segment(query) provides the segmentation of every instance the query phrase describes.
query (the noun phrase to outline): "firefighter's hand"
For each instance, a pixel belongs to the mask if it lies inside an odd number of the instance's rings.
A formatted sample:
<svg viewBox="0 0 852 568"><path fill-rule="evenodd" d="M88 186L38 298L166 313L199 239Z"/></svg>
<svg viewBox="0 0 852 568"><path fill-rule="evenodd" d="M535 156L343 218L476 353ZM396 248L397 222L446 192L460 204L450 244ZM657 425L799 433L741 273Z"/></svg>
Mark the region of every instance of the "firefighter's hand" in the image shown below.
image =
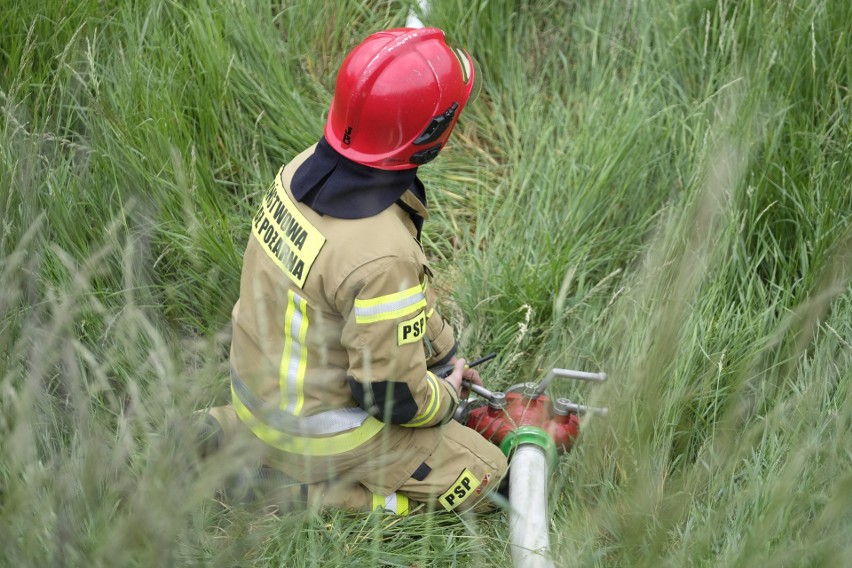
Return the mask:
<svg viewBox="0 0 852 568"><path fill-rule="evenodd" d="M454 355L449 362L454 365L452 373L445 379L454 386L461 400L467 399L469 395L469 389L462 387L462 379L469 381L470 383L482 386L482 380L477 370L466 368L466 360L462 358L456 358Z"/></svg>

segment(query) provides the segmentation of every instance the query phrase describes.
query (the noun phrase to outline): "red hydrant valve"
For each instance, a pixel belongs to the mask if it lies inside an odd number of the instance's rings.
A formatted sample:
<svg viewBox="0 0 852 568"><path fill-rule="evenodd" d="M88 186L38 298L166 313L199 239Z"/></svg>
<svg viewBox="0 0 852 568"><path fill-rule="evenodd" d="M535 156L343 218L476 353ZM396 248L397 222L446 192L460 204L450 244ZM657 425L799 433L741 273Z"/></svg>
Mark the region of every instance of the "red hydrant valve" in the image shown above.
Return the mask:
<svg viewBox="0 0 852 568"><path fill-rule="evenodd" d="M590 407L576 404L565 398L559 398L553 401L542 392L554 377L564 377L579 380L600 382L606 380L605 373L590 373L558 369L554 369L541 384L529 383L514 385L506 393L488 391L482 388L474 391L486 398L489 404L476 407L470 410L463 409L461 421L491 441L508 455L521 443L532 443L544 448L553 457L559 452L569 452L579 433L579 416L589 413L607 415L607 409Z"/></svg>
<svg viewBox="0 0 852 568"><path fill-rule="evenodd" d="M574 440L578 436L579 422L576 414L554 414L551 400L546 396L541 395L534 399L528 398L519 392L509 392L501 402L502 408L496 405L481 406L470 411L465 423L501 448L505 438L522 427L534 427L546 433L559 451L569 451Z"/></svg>

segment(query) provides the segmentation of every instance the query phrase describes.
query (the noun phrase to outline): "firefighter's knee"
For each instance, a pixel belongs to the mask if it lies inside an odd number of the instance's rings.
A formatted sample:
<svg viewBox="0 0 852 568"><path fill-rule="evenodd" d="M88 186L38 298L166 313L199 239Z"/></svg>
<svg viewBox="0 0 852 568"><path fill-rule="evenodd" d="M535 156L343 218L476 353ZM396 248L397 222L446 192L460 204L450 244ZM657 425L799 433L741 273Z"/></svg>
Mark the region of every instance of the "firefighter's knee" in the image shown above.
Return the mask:
<svg viewBox="0 0 852 568"><path fill-rule="evenodd" d="M438 477L441 481L436 498L438 507L450 511L464 511L472 509L482 511L497 508L497 502L491 497L491 493L497 490L508 469L508 461L500 450L476 432L461 426L453 427L440 445L446 459L440 466L441 471Z"/></svg>
<svg viewBox="0 0 852 568"><path fill-rule="evenodd" d="M474 490L472 498L461 505L458 510L463 511L471 510L478 513L484 513L494 511L500 508L501 499L493 497L498 494L498 490L508 473L508 462L502 452L495 446L489 444L490 449L497 450L487 459L488 470L484 472L478 487Z"/></svg>

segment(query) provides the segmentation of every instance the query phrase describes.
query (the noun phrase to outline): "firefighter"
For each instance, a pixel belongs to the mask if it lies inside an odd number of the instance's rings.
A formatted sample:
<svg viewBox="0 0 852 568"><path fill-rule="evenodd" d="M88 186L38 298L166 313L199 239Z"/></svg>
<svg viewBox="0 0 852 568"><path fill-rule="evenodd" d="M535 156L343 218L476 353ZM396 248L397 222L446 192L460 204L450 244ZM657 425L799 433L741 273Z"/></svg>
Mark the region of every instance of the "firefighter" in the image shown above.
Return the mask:
<svg viewBox="0 0 852 568"><path fill-rule="evenodd" d="M364 511L380 509L403 515L414 509L460 511L489 506L483 497L506 477L507 462L500 450L474 431L451 419L464 392L462 378L482 385L479 374L456 355L457 344L451 327L438 313L427 260L420 243L422 225L427 216L425 188L416 175L418 167L433 160L446 143L475 86L473 59L463 50L448 46L443 32L435 28L399 28L371 34L347 55L340 68L323 138L279 170L257 209L244 257L239 298L233 310L233 335L231 347L231 405L210 410L226 439L247 428L264 448L263 467L295 480L298 488L291 496L309 506ZM454 365L451 375L440 379L428 369L448 362Z"/></svg>

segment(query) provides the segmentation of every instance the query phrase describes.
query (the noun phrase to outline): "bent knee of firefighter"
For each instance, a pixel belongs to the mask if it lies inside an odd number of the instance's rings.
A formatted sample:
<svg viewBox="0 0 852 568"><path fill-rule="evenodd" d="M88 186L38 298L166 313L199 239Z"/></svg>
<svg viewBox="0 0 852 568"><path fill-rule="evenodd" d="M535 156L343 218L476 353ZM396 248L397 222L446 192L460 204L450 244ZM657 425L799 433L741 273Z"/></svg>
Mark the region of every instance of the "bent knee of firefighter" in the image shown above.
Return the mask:
<svg viewBox="0 0 852 568"><path fill-rule="evenodd" d="M492 498L506 473L505 469L496 469L492 471L487 471L480 475L474 473L469 469L464 469L461 473L445 492L439 495L437 499L440 506L449 511L461 512L471 510L479 512L487 512L499 508L498 502Z"/></svg>
<svg viewBox="0 0 852 568"><path fill-rule="evenodd" d="M466 460L460 460L464 465L459 467L458 461L455 468L449 467L448 472L451 483L443 489L441 493L437 495L437 502L439 507L449 511L461 512L473 509L480 513L498 508L497 502L490 495L496 492L508 470L508 461L501 451L495 446L481 438L481 442L468 448L471 452Z"/></svg>

